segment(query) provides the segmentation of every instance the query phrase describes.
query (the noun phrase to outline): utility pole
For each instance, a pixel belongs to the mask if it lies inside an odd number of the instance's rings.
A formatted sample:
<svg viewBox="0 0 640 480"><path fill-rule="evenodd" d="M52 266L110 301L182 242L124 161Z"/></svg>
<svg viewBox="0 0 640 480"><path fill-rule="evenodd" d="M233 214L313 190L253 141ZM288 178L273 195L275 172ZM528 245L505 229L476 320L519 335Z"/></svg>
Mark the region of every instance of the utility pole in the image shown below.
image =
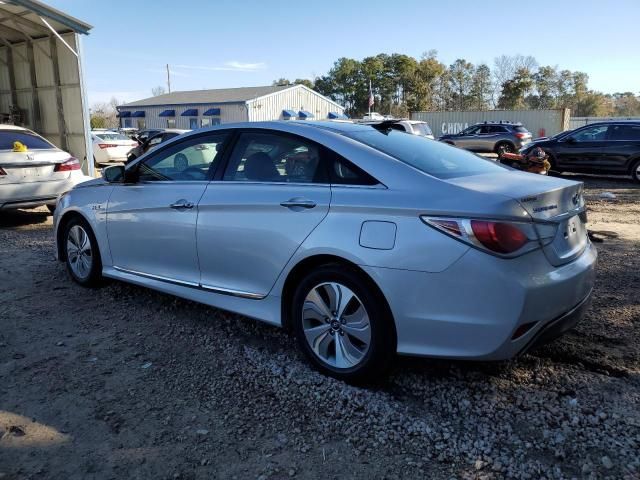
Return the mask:
<svg viewBox="0 0 640 480"><path fill-rule="evenodd" d="M171 93L171 89L170 76L169 64L166 64L167 75L167 79L168 93Z"/></svg>

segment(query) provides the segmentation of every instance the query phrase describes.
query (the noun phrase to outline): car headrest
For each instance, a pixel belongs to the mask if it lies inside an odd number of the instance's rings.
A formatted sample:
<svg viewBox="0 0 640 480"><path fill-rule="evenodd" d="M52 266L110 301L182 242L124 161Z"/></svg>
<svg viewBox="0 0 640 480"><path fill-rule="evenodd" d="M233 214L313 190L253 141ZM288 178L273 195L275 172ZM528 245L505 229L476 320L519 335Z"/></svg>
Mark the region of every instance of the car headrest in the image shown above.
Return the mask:
<svg viewBox="0 0 640 480"><path fill-rule="evenodd" d="M247 180L260 181L273 181L279 179L280 175L270 156L262 152L258 152L251 155L246 159L244 169L245 176Z"/></svg>

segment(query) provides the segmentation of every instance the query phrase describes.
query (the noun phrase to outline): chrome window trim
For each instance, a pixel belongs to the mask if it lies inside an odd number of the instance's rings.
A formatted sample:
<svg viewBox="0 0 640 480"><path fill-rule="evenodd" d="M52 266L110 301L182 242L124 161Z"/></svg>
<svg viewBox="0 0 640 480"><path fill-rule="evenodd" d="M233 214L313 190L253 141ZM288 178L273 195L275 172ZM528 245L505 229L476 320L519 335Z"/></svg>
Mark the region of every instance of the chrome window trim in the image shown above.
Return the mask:
<svg viewBox="0 0 640 480"><path fill-rule="evenodd" d="M322 183L308 183L286 182L268 182L248 181L226 180L213 180L207 183L216 184L225 184L248 185L276 185L293 186L316 187L327 187L336 188L340 187L374 189L387 189L387 187L380 183L373 185L340 184Z"/></svg>
<svg viewBox="0 0 640 480"><path fill-rule="evenodd" d="M163 276L132 270L117 266L112 267L117 271L154 280L186 287L209 291L220 294L249 299L259 300L265 298L266 295L212 286L202 284L194 282L185 281Z"/></svg>

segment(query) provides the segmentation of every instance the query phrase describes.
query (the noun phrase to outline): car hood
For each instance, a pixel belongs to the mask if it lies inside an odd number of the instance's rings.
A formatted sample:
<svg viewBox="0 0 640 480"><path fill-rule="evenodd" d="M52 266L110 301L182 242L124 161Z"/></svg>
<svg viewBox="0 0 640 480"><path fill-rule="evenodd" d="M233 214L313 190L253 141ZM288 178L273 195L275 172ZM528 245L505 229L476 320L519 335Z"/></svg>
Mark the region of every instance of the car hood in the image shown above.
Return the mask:
<svg viewBox="0 0 640 480"><path fill-rule="evenodd" d="M494 194L508 197L517 201L533 219L545 220L584 207L582 182L571 181L543 175L508 170L504 172L461 177L447 180L451 184L467 189L488 194Z"/></svg>

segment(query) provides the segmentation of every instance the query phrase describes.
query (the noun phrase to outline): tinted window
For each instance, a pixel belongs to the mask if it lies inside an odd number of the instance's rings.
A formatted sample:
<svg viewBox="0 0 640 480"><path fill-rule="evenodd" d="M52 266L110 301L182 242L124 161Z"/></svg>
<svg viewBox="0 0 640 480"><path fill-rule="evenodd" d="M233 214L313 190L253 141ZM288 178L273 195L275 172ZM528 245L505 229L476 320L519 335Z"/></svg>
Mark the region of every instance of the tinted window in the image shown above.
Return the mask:
<svg viewBox="0 0 640 480"><path fill-rule="evenodd" d="M459 134L464 135L474 135L478 133L480 131L481 127L479 126L473 126L464 130Z"/></svg>
<svg viewBox="0 0 640 480"><path fill-rule="evenodd" d="M505 133L509 131L505 128L506 127L501 126L491 126L490 128L490 132L493 133Z"/></svg>
<svg viewBox="0 0 640 480"><path fill-rule="evenodd" d="M608 127L608 125L598 125L600 126L589 127L578 131L573 134L572 137L576 142L583 142L604 141Z"/></svg>
<svg viewBox="0 0 640 480"><path fill-rule="evenodd" d="M528 131L525 127L521 126L516 126L512 128L515 132L522 133L528 133Z"/></svg>
<svg viewBox="0 0 640 480"><path fill-rule="evenodd" d="M609 138L612 140L625 140L640 141L640 125L614 125L610 127Z"/></svg>
<svg viewBox="0 0 640 480"><path fill-rule="evenodd" d="M389 125L389 127L388 128L400 131L406 132L406 129L404 125L397 123L396 123Z"/></svg>
<svg viewBox="0 0 640 480"><path fill-rule="evenodd" d="M326 182L326 168L321 160L322 153L320 147L297 137L279 134L246 132L241 134L232 154L224 176L224 180L231 181L264 182L282 182L301 183Z"/></svg>
<svg viewBox="0 0 640 480"><path fill-rule="evenodd" d="M491 160L486 160L469 152L459 149L415 135L404 135L395 131L380 132L373 129L365 132L357 132L349 133L348 136L402 161L426 173L439 178L451 178L461 176L493 172L501 172L505 169Z"/></svg>
<svg viewBox="0 0 640 480"><path fill-rule="evenodd" d="M342 157L334 153L330 153L330 181L332 184L347 185L376 185L380 183L361 169Z"/></svg>
<svg viewBox="0 0 640 480"><path fill-rule="evenodd" d="M207 180L209 169L214 169L220 160L221 152L228 135L224 133L219 133L215 135L210 135L187 139L161 151L139 164L139 180L144 181L166 181L170 180L191 181L198 181Z"/></svg>
<svg viewBox="0 0 640 480"><path fill-rule="evenodd" d="M43 138L33 133L17 130L2 130L0 133L0 150L13 150L15 141L19 142L26 146L29 149L46 149L57 148Z"/></svg>

